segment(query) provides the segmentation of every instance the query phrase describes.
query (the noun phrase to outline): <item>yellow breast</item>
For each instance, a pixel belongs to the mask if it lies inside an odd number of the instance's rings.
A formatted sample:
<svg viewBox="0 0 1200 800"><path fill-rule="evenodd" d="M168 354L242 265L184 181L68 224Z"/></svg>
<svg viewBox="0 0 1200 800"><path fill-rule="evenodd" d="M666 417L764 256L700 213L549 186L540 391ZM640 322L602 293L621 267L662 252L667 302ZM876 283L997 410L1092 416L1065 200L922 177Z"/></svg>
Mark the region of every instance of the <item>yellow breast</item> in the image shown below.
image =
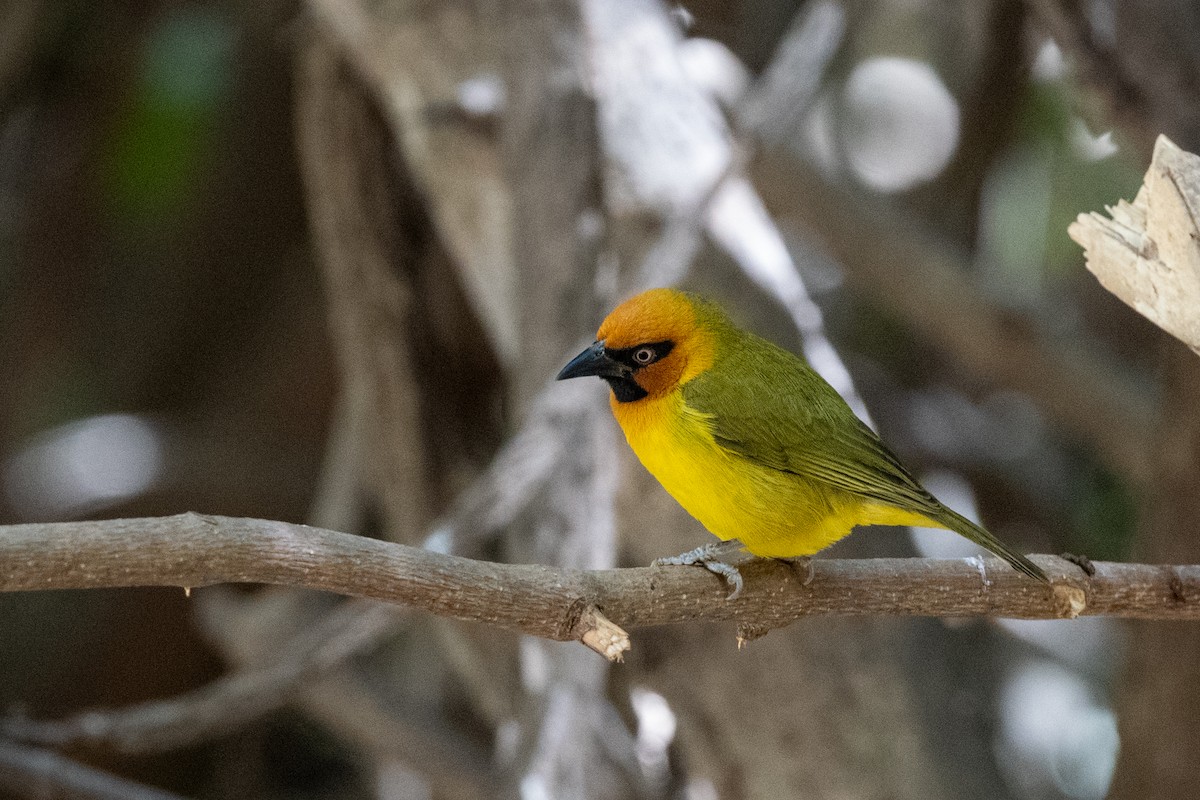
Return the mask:
<svg viewBox="0 0 1200 800"><path fill-rule="evenodd" d="M645 467L684 508L719 539L739 538L754 555L779 558L811 555L848 534L856 524L914 524L915 514L869 502L849 493L803 477L764 467L720 446L713 437L709 417L685 405L680 391L632 403L612 402L613 412L631 447Z"/></svg>

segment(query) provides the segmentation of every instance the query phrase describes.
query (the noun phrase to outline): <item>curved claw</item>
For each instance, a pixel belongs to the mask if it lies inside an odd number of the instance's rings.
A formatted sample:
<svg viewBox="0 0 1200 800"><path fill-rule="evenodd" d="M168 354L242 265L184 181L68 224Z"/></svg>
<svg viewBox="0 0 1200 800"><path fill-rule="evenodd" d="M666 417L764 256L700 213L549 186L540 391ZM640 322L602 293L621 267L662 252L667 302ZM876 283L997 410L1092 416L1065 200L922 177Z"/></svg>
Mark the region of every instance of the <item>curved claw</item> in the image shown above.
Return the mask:
<svg viewBox="0 0 1200 800"><path fill-rule="evenodd" d="M698 562L711 572L723 578L732 589L725 599L733 600L740 596L744 586L743 578L735 565L716 560Z"/></svg>
<svg viewBox="0 0 1200 800"><path fill-rule="evenodd" d="M794 568L798 568L802 570L803 574L801 585L806 587L811 585L815 577L815 572L811 556L798 556L795 557L780 559Z"/></svg>

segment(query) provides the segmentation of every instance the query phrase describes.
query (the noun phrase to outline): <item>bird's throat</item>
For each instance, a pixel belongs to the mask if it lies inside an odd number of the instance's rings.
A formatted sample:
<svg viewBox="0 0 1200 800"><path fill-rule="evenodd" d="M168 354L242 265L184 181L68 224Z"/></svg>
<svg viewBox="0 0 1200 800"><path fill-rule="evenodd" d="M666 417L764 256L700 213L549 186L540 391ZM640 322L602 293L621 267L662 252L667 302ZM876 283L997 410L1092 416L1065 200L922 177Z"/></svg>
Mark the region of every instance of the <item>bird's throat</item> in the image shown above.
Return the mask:
<svg viewBox="0 0 1200 800"><path fill-rule="evenodd" d="M631 377L614 377L604 376L604 380L609 384L616 399L621 403L635 402L648 396L648 392L643 388Z"/></svg>

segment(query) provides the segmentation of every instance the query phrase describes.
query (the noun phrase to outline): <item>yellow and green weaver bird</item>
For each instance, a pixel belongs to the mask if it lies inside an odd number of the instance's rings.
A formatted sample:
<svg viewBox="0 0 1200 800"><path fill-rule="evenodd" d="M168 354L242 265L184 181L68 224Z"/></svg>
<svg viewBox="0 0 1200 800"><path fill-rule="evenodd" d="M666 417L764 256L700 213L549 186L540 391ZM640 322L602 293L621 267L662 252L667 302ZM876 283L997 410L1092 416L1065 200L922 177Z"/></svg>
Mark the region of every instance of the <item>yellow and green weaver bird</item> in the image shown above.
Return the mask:
<svg viewBox="0 0 1200 800"><path fill-rule="evenodd" d="M672 496L724 544L714 543L655 564L701 564L727 579L736 597L743 583L735 565L722 561L720 555L741 548L756 556L786 559L812 555L863 525L906 525L948 529L991 551L1028 576L1049 583L1041 568L981 527L943 505L916 480L878 436L858 418L834 389L799 357L738 327L717 304L692 294L669 289L651 289L626 301L610 313L598 330L595 343L567 364L557 378L597 376L609 383L611 408L636 456Z"/></svg>

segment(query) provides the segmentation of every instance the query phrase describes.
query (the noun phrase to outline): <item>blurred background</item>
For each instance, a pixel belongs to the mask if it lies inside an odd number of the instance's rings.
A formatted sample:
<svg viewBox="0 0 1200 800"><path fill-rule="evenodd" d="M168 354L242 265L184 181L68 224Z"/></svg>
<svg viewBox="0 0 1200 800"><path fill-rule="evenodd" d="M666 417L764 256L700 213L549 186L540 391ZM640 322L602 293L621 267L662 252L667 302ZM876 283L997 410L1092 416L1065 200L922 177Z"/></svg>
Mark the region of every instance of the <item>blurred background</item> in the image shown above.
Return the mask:
<svg viewBox="0 0 1200 800"><path fill-rule="evenodd" d="M1074 216L1135 195L1158 133L1200 151L1200 10L1187 0L847 0L703 0L669 8L653 0L98 2L0 1L0 523L203 512L302 522L484 558L583 567L641 565L708 540L629 455L597 382L549 382L618 300L645 286L674 283L718 297L744 325L810 358L939 497L1025 551L1196 564L1200 483L1200 360L1100 288L1065 229ZM1182 623L810 618L737 650L731 625L635 630L628 663L611 668L582 648L397 611L341 668L308 671L190 736L62 740L62 754L128 780L119 794L59 793L0 765L0 797L150 797L148 786L195 798L1006 798L1035 800L1188 797L1198 777L1200 632ZM337 599L283 589L211 588L0 594L0 730L35 743L12 720L48 720L171 697L270 666L339 611ZM830 556L970 555L970 545L945 533L860 531Z"/></svg>

